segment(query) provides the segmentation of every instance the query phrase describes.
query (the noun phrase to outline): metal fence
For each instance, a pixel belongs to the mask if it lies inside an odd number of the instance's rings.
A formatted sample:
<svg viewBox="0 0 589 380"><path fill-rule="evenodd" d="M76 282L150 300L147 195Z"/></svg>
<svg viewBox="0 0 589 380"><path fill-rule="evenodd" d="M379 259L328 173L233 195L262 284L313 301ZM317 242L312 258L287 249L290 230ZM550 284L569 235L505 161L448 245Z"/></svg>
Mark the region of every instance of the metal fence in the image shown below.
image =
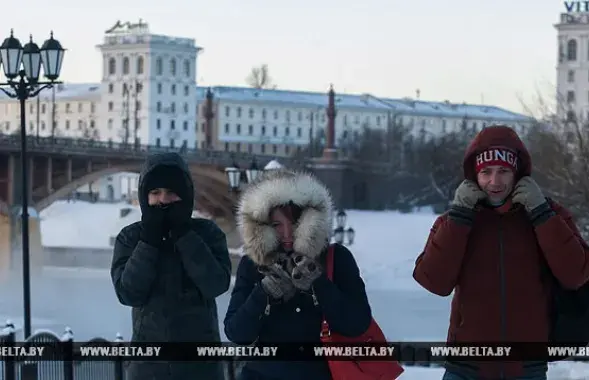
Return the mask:
<svg viewBox="0 0 589 380"><path fill-rule="evenodd" d="M125 380L125 365L124 360L99 361L93 360L49 360L45 357L41 360L26 360L22 358L5 357L0 363L0 380ZM419 347L409 344L402 348L400 355L404 360L400 363L404 366L413 366L432 367L439 366L440 363L432 362L429 349L425 346ZM74 335L71 329L67 328L61 336L49 330L38 330L24 341L25 343L50 344L74 344ZM236 357L224 362L225 380L236 380L241 368L245 362ZM0 345L15 343L17 331L11 322L7 322L5 326L0 332ZM98 337L83 343L89 346L98 343L118 344L123 342L123 338L119 333L114 340L110 340Z"/></svg>

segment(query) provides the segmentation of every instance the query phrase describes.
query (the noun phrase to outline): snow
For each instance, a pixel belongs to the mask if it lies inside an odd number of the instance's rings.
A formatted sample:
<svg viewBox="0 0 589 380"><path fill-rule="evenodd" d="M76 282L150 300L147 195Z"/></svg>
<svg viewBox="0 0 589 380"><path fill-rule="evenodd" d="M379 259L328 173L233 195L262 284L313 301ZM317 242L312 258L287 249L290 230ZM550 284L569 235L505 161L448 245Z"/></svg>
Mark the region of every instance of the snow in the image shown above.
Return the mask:
<svg viewBox="0 0 589 380"><path fill-rule="evenodd" d="M436 216L429 209L410 214L391 212L372 212L347 210L347 224L355 229L355 242L349 248L355 256L364 279L374 316L390 341L443 341L446 335L451 297L439 297L424 290L413 280L412 273L416 257L422 250ZM81 268L66 268L44 267L43 279L33 279L34 328L46 328L61 334L66 325L71 326L79 341L97 336L114 337L118 331L128 340L131 330L129 309L118 304L113 291L108 270ZM60 245L69 241L68 246L84 243L96 245L116 228L120 208L130 206L126 204L113 205L57 202L42 212L42 233L62 235ZM549 365L548 380L589 380L589 364L577 362L560 362ZM8 319L14 321L17 328L22 326L22 318L14 315L15 306L10 304L20 297L17 285L10 293L0 298L0 321ZM407 367L400 380L440 380L443 375L443 368ZM230 296L230 290L217 298L218 310L221 325ZM54 237L43 236L43 244L58 240ZM59 294L68 302L56 302L55 294ZM92 301L88 301L88 294L92 294Z"/></svg>
<svg viewBox="0 0 589 380"><path fill-rule="evenodd" d="M277 161L275 160L271 160L264 168L264 170L273 170L282 169L284 166Z"/></svg>

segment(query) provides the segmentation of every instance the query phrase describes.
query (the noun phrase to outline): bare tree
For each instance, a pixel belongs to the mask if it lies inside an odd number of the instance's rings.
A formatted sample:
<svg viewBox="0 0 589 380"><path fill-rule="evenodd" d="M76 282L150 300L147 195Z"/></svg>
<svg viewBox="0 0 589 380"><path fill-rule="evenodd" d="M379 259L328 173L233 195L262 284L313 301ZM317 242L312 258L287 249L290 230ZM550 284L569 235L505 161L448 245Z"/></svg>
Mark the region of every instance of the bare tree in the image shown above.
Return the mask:
<svg viewBox="0 0 589 380"><path fill-rule="evenodd" d="M573 117L568 118L562 119L549 115L536 122L524 137L532 158L534 172L533 176L543 189L545 194L564 206L572 213L576 220L578 226L586 237L589 238L589 120Z"/></svg>
<svg viewBox="0 0 589 380"><path fill-rule="evenodd" d="M258 89L275 89L277 85L274 85L271 77L269 73L268 64L263 64L258 67L253 67L250 73L246 79L247 84L252 87Z"/></svg>

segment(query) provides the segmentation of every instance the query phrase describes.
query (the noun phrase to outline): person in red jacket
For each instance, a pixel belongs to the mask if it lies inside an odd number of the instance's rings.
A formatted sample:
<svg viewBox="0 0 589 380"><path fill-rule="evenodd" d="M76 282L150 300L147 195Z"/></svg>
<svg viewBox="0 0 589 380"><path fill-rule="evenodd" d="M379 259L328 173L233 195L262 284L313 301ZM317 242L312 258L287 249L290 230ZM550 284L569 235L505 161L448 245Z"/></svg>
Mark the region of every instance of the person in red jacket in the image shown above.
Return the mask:
<svg viewBox="0 0 589 380"><path fill-rule="evenodd" d="M465 180L457 188L450 210L435 221L424 249L417 259L413 275L415 280L428 291L441 296L448 296L454 291L447 339L448 343L505 342L548 342L550 333L551 281L546 265L563 288L576 290L589 280L589 246L582 238L569 212L555 202L548 202L540 188L531 177L532 164L529 152L513 129L506 126L491 126L482 130L469 145L464 157L463 168ZM443 380L507 379L546 380L547 364L535 362L448 362Z"/></svg>

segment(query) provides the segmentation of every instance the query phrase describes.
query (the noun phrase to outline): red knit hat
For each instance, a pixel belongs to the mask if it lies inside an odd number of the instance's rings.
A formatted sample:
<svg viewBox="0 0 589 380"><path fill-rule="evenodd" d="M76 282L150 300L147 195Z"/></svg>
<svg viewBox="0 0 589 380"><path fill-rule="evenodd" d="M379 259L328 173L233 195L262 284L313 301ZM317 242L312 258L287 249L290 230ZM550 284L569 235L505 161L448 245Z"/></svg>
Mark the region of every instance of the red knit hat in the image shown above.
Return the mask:
<svg viewBox="0 0 589 380"><path fill-rule="evenodd" d="M518 159L517 155L514 151L504 147L493 147L483 151L476 155L475 164L476 174L486 167L496 165L505 167L517 172L518 168Z"/></svg>

